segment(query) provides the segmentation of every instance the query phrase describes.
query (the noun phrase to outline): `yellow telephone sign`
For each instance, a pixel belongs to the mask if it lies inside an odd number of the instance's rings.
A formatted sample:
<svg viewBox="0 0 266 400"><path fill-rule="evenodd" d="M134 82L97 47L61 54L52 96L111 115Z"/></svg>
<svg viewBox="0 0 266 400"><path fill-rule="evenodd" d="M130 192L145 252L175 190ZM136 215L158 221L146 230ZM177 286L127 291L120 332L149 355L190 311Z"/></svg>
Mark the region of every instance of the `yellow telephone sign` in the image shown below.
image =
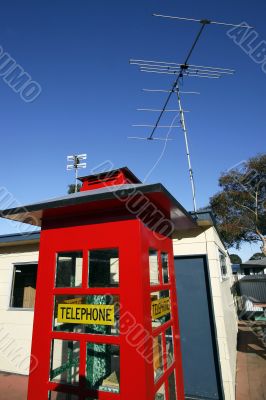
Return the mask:
<svg viewBox="0 0 266 400"><path fill-rule="evenodd" d="M165 297L158 300L152 301L151 306L151 313L153 321L155 319L156 319L160 318L170 313L170 299L169 297Z"/></svg>
<svg viewBox="0 0 266 400"><path fill-rule="evenodd" d="M58 304L58 310L57 321L60 323L91 324L104 325L108 325L113 326L115 322L115 316L114 305L97 305L89 304L91 305L83 304Z"/></svg>

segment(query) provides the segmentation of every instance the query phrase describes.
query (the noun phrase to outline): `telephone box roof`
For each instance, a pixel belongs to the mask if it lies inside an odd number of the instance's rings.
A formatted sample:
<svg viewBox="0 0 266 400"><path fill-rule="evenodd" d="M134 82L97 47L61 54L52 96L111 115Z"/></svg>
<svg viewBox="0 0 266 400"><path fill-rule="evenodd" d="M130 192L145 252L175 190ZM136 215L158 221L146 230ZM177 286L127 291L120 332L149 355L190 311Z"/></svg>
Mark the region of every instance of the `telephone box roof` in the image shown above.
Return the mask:
<svg viewBox="0 0 266 400"><path fill-rule="evenodd" d="M162 212L165 216L171 220L174 225L175 230L183 229L183 230L196 228L196 222L188 212L183 207L167 190L161 183L154 184L129 184L105 187L99 189L75 193L61 197L26 205L20 207L8 209L0 211L0 215L5 218L38 226L42 226L42 220L52 217L55 218L62 216L75 217L78 208L79 214L91 212L95 213L108 210L116 210L120 207L125 207L125 200L136 194L142 196L152 204L156 208Z"/></svg>
<svg viewBox="0 0 266 400"><path fill-rule="evenodd" d="M94 177L100 180L101 180L102 177L115 175L116 173L121 172L133 183L142 183L128 167L122 167L111 171L105 171L101 172L91 175L81 177L77 178L82 182L88 179L88 178L92 178Z"/></svg>

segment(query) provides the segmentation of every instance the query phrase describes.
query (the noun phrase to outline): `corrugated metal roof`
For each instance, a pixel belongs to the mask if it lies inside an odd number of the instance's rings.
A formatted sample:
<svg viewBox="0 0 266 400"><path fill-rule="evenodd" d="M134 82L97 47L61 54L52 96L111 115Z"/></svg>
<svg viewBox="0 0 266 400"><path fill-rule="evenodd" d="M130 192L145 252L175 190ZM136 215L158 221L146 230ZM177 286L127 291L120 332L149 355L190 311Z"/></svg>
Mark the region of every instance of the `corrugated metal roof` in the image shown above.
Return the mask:
<svg viewBox="0 0 266 400"><path fill-rule="evenodd" d="M261 280L266 280L266 275L264 274L259 274L261 275L257 274L259 275L251 275L243 276L245 277L241 278L241 281L252 281L250 282Z"/></svg>
<svg viewBox="0 0 266 400"><path fill-rule="evenodd" d="M21 241L38 240L40 237L40 232L32 231L31 232L27 232L15 234L1 235L0 236L0 243L4 243L17 242Z"/></svg>
<svg viewBox="0 0 266 400"><path fill-rule="evenodd" d="M263 258L262 258L258 260L250 260L246 262L241 264L241 267L246 268L250 266L251 267L261 266L265 266L266 269L266 257L265 257Z"/></svg>
<svg viewBox="0 0 266 400"><path fill-rule="evenodd" d="M251 299L253 302L258 303L265 303L266 301L266 275L255 275L253 276L247 276L239 280L238 283L240 291L241 296L245 296Z"/></svg>

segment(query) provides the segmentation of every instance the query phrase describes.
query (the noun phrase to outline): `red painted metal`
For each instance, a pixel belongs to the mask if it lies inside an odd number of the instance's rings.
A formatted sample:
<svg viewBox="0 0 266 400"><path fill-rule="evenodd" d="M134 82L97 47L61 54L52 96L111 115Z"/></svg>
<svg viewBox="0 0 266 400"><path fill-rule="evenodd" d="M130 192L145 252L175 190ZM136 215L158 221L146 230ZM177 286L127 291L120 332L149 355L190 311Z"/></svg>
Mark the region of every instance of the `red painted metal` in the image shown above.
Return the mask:
<svg viewBox="0 0 266 400"><path fill-rule="evenodd" d="M121 168L114 171L103 172L96 175L92 175L78 178L82 183L81 192L84 191L98 189L103 187L121 185L125 184L140 183L140 182L131 172L131 171L126 168Z"/></svg>
<svg viewBox="0 0 266 400"><path fill-rule="evenodd" d="M38 366L30 371L28 394L28 400L47 400L49 390L76 394L80 400L90 397L102 400L154 400L157 391L164 382L166 390L165 400L170 400L167 378L175 370L176 377L177 399L184 400L184 393L179 328L172 242L171 238L149 229L138 217L123 213L123 204L120 204L120 212L124 217L120 220L117 208L112 221L112 208L107 216L105 207L105 218L93 220L88 216L89 203L86 209L76 208L76 218L72 208L71 217L65 208L65 218L62 208L60 212L60 218L56 219L56 213L50 212L44 217L41 235L34 322L32 346L32 367L38 359ZM114 336L61 332L54 332L52 327L54 300L54 296L62 294L87 294L117 294L120 298L120 336ZM102 392L92 393L86 389L85 375L86 361L86 346L87 342L102 343L112 343L120 346L120 394ZM80 343L80 379L78 387L49 382L51 343L52 339L76 340ZM88 254L90 249L119 248L119 288L88 288ZM83 261L82 284L81 288L55 288L56 254L63 251L83 251ZM171 308L171 320L156 329L152 329L151 312L151 293L157 290L170 290ZM153 355L153 340L160 332L163 336L163 347L165 370L158 382L154 383ZM160 271L160 283L155 286L150 286L149 265L149 249L158 250ZM166 347L164 333L169 326L173 328L175 362L166 369ZM162 277L161 252L168 252L170 283L163 284Z"/></svg>

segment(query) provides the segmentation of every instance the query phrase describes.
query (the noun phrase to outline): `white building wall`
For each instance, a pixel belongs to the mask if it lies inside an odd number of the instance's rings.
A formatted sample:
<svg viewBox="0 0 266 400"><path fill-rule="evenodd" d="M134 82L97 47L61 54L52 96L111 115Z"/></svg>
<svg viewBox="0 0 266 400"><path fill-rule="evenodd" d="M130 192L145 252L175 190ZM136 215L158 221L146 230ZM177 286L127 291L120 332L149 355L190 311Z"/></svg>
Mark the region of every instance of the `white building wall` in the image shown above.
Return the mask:
<svg viewBox="0 0 266 400"><path fill-rule="evenodd" d="M31 344L34 310L12 309L9 307L10 303L11 292L13 277L13 267L14 263L38 262L38 256L37 245L26 245L28 246L19 245L21 246L0 248L0 332L0 371L4 371L27 375L29 372L29 367L31 348Z"/></svg>
<svg viewBox="0 0 266 400"><path fill-rule="evenodd" d="M204 231L200 232L196 236L173 241L174 249L174 255L178 256L197 255L207 255L213 301L214 313L217 335L220 363L224 390L225 396L225 400L235 400L235 385L237 341L237 317L234 305L233 297L231 293L231 287L233 283L229 257L214 227L210 227ZM219 250L223 252L226 256L228 275L226 278L222 278L220 266L219 254Z"/></svg>

